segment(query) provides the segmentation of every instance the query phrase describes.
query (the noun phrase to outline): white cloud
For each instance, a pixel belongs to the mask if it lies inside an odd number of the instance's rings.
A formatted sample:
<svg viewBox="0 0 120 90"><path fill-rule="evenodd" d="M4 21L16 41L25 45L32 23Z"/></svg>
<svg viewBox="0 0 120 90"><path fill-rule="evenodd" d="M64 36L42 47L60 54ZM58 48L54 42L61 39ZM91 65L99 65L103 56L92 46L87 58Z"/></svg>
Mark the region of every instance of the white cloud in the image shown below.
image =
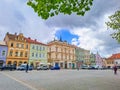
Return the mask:
<svg viewBox="0 0 120 90"><path fill-rule="evenodd" d="M15 32L19 33L20 32L24 33L25 36L33 38L45 43L49 41L55 37L54 34L55 36L56 29L52 27L47 26L44 22L46 21L43 20L35 14L32 8L28 6L27 7L26 0L3 0L5 1L1 1L0 6L0 31L3 35L0 38L0 40L3 40L4 37L6 32L9 32L14 34ZM12 6L11 4L12 2ZM3 9L4 7L4 11Z"/></svg>
<svg viewBox="0 0 120 90"><path fill-rule="evenodd" d="M102 17L98 19L100 20L96 20L97 26L98 27L94 26L93 28L93 25L90 29L90 27L88 28L84 27L84 28L79 27L77 28L73 28L75 29L71 30L72 33L78 35L79 37L77 41L75 38L75 43L81 43L78 46L85 49L92 51L94 53L98 52L96 51L100 52L101 55L105 57L110 55L114 53L118 53L119 51L117 50L120 50L120 45L113 39L112 39L110 35L113 31L107 30L107 28L105 24L105 23L108 19L109 14L105 15ZM96 30L92 29L95 28L96 28Z"/></svg>
<svg viewBox="0 0 120 90"><path fill-rule="evenodd" d="M77 38L73 38L71 41L72 46L73 45L77 45L76 46L79 44L79 40L78 42Z"/></svg>

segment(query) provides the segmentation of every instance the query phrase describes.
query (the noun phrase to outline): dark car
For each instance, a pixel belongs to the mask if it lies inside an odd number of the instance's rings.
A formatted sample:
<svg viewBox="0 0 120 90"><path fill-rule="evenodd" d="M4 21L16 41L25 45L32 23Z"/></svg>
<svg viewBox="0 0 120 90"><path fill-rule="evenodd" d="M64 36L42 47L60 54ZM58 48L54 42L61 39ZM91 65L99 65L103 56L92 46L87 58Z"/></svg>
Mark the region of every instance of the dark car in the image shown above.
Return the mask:
<svg viewBox="0 0 120 90"><path fill-rule="evenodd" d="M55 66L50 68L52 70L60 70L60 67L59 66Z"/></svg>
<svg viewBox="0 0 120 90"><path fill-rule="evenodd" d="M0 67L1 71L6 70L11 70L9 71L16 70L16 66L14 65L4 65L6 66L2 66Z"/></svg>
<svg viewBox="0 0 120 90"><path fill-rule="evenodd" d="M91 70L96 70L98 69L93 66L89 66L88 69Z"/></svg>

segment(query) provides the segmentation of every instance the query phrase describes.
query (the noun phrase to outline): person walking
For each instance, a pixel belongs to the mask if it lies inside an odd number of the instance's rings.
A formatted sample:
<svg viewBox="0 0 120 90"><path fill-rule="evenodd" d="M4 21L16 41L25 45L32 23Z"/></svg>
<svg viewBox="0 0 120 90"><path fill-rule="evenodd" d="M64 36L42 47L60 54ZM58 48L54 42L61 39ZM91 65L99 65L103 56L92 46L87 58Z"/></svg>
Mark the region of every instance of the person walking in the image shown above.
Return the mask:
<svg viewBox="0 0 120 90"><path fill-rule="evenodd" d="M28 72L29 66L27 62L26 67L26 74Z"/></svg>
<svg viewBox="0 0 120 90"><path fill-rule="evenodd" d="M116 64L113 68L115 76L117 73L117 68Z"/></svg>

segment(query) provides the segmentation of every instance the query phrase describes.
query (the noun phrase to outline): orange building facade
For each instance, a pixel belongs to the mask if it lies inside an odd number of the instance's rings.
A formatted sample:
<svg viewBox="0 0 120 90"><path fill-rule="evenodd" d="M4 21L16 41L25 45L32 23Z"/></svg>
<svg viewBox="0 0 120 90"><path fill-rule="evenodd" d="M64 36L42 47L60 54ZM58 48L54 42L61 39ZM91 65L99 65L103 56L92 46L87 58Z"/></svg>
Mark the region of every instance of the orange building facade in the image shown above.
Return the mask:
<svg viewBox="0 0 120 90"><path fill-rule="evenodd" d="M4 40L6 43L8 47L8 52L6 62L7 66L9 64L15 64L17 66L23 63L28 63L29 56L29 52L30 44L26 42L26 40L22 33L21 32L18 36L17 33L13 34L11 34L7 33L4 39Z"/></svg>

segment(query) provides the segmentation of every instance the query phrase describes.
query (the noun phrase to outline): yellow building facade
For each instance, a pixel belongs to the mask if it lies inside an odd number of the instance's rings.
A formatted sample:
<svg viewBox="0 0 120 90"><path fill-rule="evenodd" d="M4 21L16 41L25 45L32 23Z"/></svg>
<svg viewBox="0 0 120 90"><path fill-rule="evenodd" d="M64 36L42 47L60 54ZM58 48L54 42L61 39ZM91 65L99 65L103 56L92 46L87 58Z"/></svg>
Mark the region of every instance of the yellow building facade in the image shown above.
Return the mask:
<svg viewBox="0 0 120 90"><path fill-rule="evenodd" d="M11 34L7 33L4 39L4 40L6 43L8 47L8 52L6 62L7 66L9 64L15 64L17 66L23 63L28 63L29 56L29 52L30 44L26 42L26 38L24 37L22 33L21 33L17 35L17 33L13 34Z"/></svg>
<svg viewBox="0 0 120 90"><path fill-rule="evenodd" d="M61 69L62 68L66 68L71 69L72 68L76 68L76 63L75 50L75 46L73 45L71 45L64 41L64 42L59 40L55 40L48 43L48 62L52 64L52 66L54 66L59 65Z"/></svg>

